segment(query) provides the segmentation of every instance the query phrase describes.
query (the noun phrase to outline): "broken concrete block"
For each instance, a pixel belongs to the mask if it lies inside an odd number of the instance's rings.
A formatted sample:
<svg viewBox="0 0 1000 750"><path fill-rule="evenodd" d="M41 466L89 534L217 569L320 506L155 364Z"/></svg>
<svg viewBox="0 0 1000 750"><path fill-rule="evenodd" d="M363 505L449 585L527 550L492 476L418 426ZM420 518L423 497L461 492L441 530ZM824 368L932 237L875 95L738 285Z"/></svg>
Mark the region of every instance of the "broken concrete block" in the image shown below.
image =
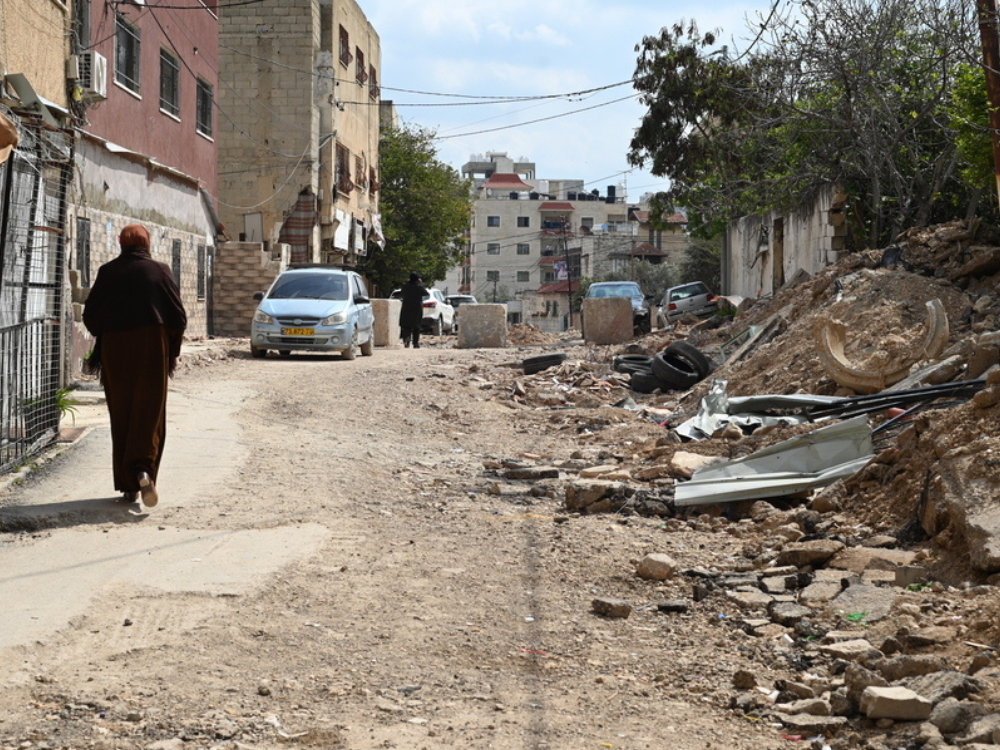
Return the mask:
<svg viewBox="0 0 1000 750"><path fill-rule="evenodd" d="M963 673L952 670L945 670L917 677L911 678L906 685L935 704L949 697L963 700L973 693L979 692L983 687L978 680Z"/></svg>
<svg viewBox="0 0 1000 750"><path fill-rule="evenodd" d="M627 298L616 297L583 299L581 312L583 335L586 342L601 345L610 345L624 343L634 339L634 324L631 300Z"/></svg>
<svg viewBox="0 0 1000 750"><path fill-rule="evenodd" d="M601 476L619 470L619 464L606 464L597 466L589 467L580 470L578 474L581 479L590 479L597 478Z"/></svg>
<svg viewBox="0 0 1000 750"><path fill-rule="evenodd" d="M726 591L725 595L731 602L744 609L764 609L773 601L772 597L759 591Z"/></svg>
<svg viewBox="0 0 1000 750"><path fill-rule="evenodd" d="M820 734L830 734L834 733L846 725L848 721L844 716L815 716L808 714L777 714L777 718L786 728L795 732L811 735Z"/></svg>
<svg viewBox="0 0 1000 750"><path fill-rule="evenodd" d="M895 601L895 594L892 589L859 584L850 586L837 595L830 604L832 608L848 613L864 613L864 621L868 623L875 622L884 618L889 614Z"/></svg>
<svg viewBox="0 0 1000 750"><path fill-rule="evenodd" d="M923 648L931 646L949 644L955 641L957 637L957 632L955 628L943 626L932 626L920 629L905 636L904 641L907 646L911 648Z"/></svg>
<svg viewBox="0 0 1000 750"><path fill-rule="evenodd" d="M628 618L632 611L632 607L625 600L609 597L598 597L592 601L592 609L595 613L606 617L623 619Z"/></svg>
<svg viewBox="0 0 1000 750"><path fill-rule="evenodd" d="M869 687L888 687L889 683L885 678L873 671L857 663L852 663L845 669L844 680L848 698L854 703L858 703L863 692Z"/></svg>
<svg viewBox="0 0 1000 750"><path fill-rule="evenodd" d="M856 639L831 644L821 645L820 651L832 657L854 662L863 662L882 657L881 652L865 639Z"/></svg>
<svg viewBox="0 0 1000 750"><path fill-rule="evenodd" d="M900 655L885 660L878 665L877 669L888 681L893 682L907 678L920 676L944 670L946 666L944 658L927 655Z"/></svg>
<svg viewBox="0 0 1000 750"><path fill-rule="evenodd" d="M921 583L927 580L927 570L919 566L906 565L900 567L895 570L895 585L901 587L905 588L913 584Z"/></svg>
<svg viewBox="0 0 1000 750"><path fill-rule="evenodd" d="M987 708L979 703L968 701L960 701L954 698L948 698L934 706L930 716L930 722L942 732L946 734L958 734L967 731L972 722L986 715Z"/></svg>
<svg viewBox="0 0 1000 750"><path fill-rule="evenodd" d="M813 614L813 610L793 602L772 602L768 607L768 613L772 621L784 626L791 626L803 619Z"/></svg>
<svg viewBox="0 0 1000 750"><path fill-rule="evenodd" d="M993 713L982 717L973 721L965 732L953 741L957 744L967 746L977 743L987 744L1000 742L1000 714Z"/></svg>
<svg viewBox="0 0 1000 750"><path fill-rule="evenodd" d="M869 567L874 567L880 564L887 568L894 568L900 565L911 565L916 557L916 552L908 550L871 548L863 547L850 547L840 551L828 561L827 565L831 568L848 571L860 574Z"/></svg>
<svg viewBox="0 0 1000 750"><path fill-rule="evenodd" d="M832 710L829 702L820 698L808 698L791 703L783 704L779 704L774 707L776 711L786 714L805 714L815 716L828 716L832 715Z"/></svg>
<svg viewBox="0 0 1000 750"><path fill-rule="evenodd" d="M922 721L929 718L932 708L932 703L908 688L900 687L878 687L872 686L865 689L861 695L860 704L861 711L870 719L880 719L884 718L903 721Z"/></svg>
<svg viewBox="0 0 1000 750"><path fill-rule="evenodd" d="M684 451L677 451L672 456L667 466L667 471L668 475L678 478L683 478L690 479L696 470L714 461L718 460L718 457L701 455Z"/></svg>
<svg viewBox="0 0 1000 750"><path fill-rule="evenodd" d="M504 478L511 480L529 480L533 481L552 478L559 478L559 469L548 466L541 466L537 467L525 467L508 469L503 473Z"/></svg>
<svg viewBox="0 0 1000 750"><path fill-rule="evenodd" d="M816 581L802 590L799 594L799 601L806 606L815 607L820 607L824 604L834 599L841 591L842 587L839 582L831 581Z"/></svg>
<svg viewBox="0 0 1000 750"><path fill-rule="evenodd" d="M599 480L578 480L567 484L565 492L565 508L572 510L584 509L609 495L624 492L625 486L619 483Z"/></svg>
<svg viewBox="0 0 1000 750"><path fill-rule="evenodd" d="M645 579L656 580L665 580L669 578L673 578L676 573L677 567L676 561L668 555L661 553L653 553L645 556L639 563L636 571L638 576Z"/></svg>
<svg viewBox="0 0 1000 750"><path fill-rule="evenodd" d="M670 600L668 601L657 603L657 611L667 614L680 614L688 612L689 606L685 600Z"/></svg>
<svg viewBox="0 0 1000 750"><path fill-rule="evenodd" d="M787 545L779 554L776 560L776 565L793 565L797 567L810 566L821 566L846 546L839 541L822 539L805 542L798 542Z"/></svg>

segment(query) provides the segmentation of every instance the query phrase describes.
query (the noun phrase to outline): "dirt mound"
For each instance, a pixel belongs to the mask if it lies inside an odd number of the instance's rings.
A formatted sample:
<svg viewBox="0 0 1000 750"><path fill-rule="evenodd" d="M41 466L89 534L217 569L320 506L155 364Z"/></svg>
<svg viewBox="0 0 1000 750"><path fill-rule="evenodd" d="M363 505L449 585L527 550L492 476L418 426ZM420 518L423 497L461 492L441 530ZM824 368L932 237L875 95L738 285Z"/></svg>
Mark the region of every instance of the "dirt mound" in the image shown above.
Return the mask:
<svg viewBox="0 0 1000 750"><path fill-rule="evenodd" d="M547 344L553 344L558 342L560 337L556 334L542 332L536 325L522 323L510 325L507 332L508 342L512 345L517 346Z"/></svg>

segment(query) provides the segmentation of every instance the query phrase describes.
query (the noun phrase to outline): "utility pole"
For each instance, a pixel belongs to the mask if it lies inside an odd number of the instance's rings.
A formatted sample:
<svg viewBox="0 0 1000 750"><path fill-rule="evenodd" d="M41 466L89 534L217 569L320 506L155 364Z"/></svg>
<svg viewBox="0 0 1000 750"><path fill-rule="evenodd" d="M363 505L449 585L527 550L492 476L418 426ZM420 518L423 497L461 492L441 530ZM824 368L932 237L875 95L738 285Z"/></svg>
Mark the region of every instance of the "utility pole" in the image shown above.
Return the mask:
<svg viewBox="0 0 1000 750"><path fill-rule="evenodd" d="M566 216L562 217L562 240L564 252L564 260L566 265L567 287L567 294L569 317L569 327L572 328L573 324L573 308L572 275L568 251L568 243L566 233Z"/></svg>
<svg viewBox="0 0 1000 750"><path fill-rule="evenodd" d="M989 118L991 139L998 198L1000 200L1000 40L998 36L996 0L976 0L977 9L983 53L983 65L985 74L989 107Z"/></svg>

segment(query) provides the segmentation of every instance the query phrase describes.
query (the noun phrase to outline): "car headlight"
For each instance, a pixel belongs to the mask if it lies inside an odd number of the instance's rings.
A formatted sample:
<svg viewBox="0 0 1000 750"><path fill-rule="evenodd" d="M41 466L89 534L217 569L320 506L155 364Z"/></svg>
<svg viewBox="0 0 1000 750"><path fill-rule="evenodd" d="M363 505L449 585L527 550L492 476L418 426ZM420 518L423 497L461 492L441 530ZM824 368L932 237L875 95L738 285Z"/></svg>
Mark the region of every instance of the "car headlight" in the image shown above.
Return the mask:
<svg viewBox="0 0 1000 750"><path fill-rule="evenodd" d="M263 324L276 324L273 318L261 310L256 310L253 317L253 322Z"/></svg>
<svg viewBox="0 0 1000 750"><path fill-rule="evenodd" d="M320 325L326 326L342 324L346 322L347 316L346 312L340 312L331 315L321 321Z"/></svg>

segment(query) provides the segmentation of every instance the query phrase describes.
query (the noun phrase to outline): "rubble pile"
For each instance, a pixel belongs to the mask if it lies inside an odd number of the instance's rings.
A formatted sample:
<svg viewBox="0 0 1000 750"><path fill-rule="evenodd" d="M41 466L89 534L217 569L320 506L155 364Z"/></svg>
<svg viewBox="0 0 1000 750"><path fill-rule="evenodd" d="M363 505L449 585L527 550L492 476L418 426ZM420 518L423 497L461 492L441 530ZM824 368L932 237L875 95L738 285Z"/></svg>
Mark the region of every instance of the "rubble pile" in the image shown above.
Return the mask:
<svg viewBox="0 0 1000 750"><path fill-rule="evenodd" d="M994 660L1000 634L1000 516L1000 435L995 428L1000 412L1000 233L971 222L955 222L902 234L896 247L851 255L812 278L785 287L768 300L742 302L736 315L695 322L644 337L630 346L572 353L562 365L526 377L511 368L486 374L517 408L544 412L552 425L575 440L567 455L486 467L507 488L528 482L529 494L557 499L568 517L607 513L655 518L665 532L692 530L744 541L740 555L720 556L712 566L678 572L661 559L645 567L669 574L636 574L656 581L671 597L655 605L661 614L730 628L736 642L760 668L734 672L727 705L754 721L772 722L790 739L820 738L814 747L1000 748L1000 672ZM911 413L901 408L869 411L870 427L893 427L872 434L872 454L861 469L818 490L690 508L677 507L674 489L708 464L739 459L819 427L813 422L746 427L729 424L704 440L687 441L676 428L700 410L715 381L725 380L729 398L792 394L847 399L862 395L837 382L819 357L817 331L828 320L845 326L843 355L849 366L878 373L905 362L905 378L879 392L904 393L951 382L982 380L960 396L917 399ZM656 353L673 340L685 340L713 359L714 372L687 392L637 393L611 363L616 355ZM929 325L929 306L937 299L947 318L947 344L934 356L914 357ZM606 617L626 617L634 608L617 596L594 600L594 610Z"/></svg>

